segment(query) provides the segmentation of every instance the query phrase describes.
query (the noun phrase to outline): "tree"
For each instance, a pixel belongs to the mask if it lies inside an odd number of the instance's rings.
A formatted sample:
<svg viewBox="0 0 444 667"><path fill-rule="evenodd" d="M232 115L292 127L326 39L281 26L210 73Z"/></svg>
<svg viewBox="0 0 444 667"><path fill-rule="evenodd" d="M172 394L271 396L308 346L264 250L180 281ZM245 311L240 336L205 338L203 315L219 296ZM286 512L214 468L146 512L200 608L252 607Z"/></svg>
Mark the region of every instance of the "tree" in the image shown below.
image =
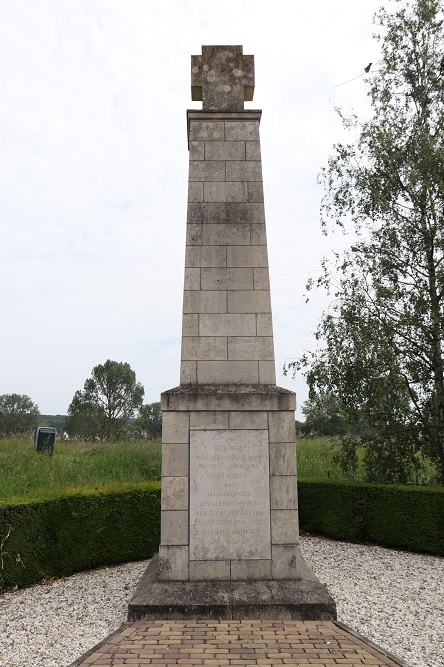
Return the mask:
<svg viewBox="0 0 444 667"><path fill-rule="evenodd" d="M320 176L326 190L322 206L322 225L326 234L330 219L346 232L350 220L357 240L346 252L336 254L334 262L324 261L322 276L307 287L324 286L336 297L328 311L323 314L315 336L323 344L313 353L306 353L292 365L294 370L303 369L313 397L322 392L334 393L349 423L360 413L370 430L359 442L366 445L366 461L372 477L388 481L405 481L409 471L420 466L422 455L431 456L439 466L444 484L444 370L443 347L444 303L444 38L442 6L438 0L414 0L402 3L393 15L381 9L373 19L384 31L374 36L381 43L382 57L366 80L374 117L367 121L343 117L344 126L358 132L357 141L348 145L338 144Z"/></svg>
<svg viewBox="0 0 444 667"><path fill-rule="evenodd" d="M152 440L161 438L162 432L162 415L160 402L156 402L143 405L140 410L139 416L136 421L136 427L147 437Z"/></svg>
<svg viewBox="0 0 444 667"><path fill-rule="evenodd" d="M115 440L126 437L131 427L131 421L142 405L144 390L142 385L136 381L136 374L127 363L108 360L102 365L98 365L93 368L91 375L85 382L83 391L76 391L68 410L68 415L65 425L66 431L73 436L78 435L87 439L93 439L97 437L106 440Z"/></svg>
<svg viewBox="0 0 444 667"><path fill-rule="evenodd" d="M305 422L300 427L302 434L312 434L330 436L341 435L345 435L349 430L347 422L342 414L340 406L336 398L332 394L319 393L311 399L305 401L302 407L302 412L305 417Z"/></svg>
<svg viewBox="0 0 444 667"><path fill-rule="evenodd" d="M39 408L28 396L15 394L5 394L0 397L0 434L13 434L33 431L38 426L39 420Z"/></svg>

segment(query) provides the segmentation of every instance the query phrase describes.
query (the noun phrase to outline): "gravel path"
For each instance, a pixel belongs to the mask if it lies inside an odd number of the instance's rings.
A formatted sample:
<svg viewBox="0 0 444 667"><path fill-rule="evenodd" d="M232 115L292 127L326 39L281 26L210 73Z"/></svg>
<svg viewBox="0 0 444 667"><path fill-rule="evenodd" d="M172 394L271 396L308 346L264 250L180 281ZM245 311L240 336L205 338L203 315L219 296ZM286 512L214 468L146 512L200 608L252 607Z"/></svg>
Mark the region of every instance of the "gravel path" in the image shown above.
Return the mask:
<svg viewBox="0 0 444 667"><path fill-rule="evenodd" d="M444 560L440 558L304 536L301 540L303 554L321 580L327 584L338 605L338 619L406 661L412 667L444 667ZM116 629L126 620L127 603L148 562L141 562L80 573L66 579L0 596L0 667L65 667Z"/></svg>

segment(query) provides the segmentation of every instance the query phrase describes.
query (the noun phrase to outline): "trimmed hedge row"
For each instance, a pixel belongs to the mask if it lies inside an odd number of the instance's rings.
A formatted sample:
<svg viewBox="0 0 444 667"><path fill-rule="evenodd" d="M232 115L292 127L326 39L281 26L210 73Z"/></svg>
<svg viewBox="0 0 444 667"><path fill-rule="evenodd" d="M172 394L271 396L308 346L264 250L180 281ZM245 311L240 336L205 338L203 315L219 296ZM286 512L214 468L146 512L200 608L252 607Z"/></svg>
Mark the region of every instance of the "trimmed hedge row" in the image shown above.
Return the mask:
<svg viewBox="0 0 444 667"><path fill-rule="evenodd" d="M22 587L53 577L67 576L75 572L99 566L147 558L157 551L160 541L160 482L148 482L136 485L118 484L96 489L87 488L22 498L0 504L0 589L16 586ZM444 556L444 489L435 487L413 487L346 482L333 482L299 479L299 501L300 523L302 530L344 540L376 543L392 547Z"/></svg>
<svg viewBox="0 0 444 667"><path fill-rule="evenodd" d="M15 586L23 587L48 578L66 576L78 571L99 566L147 558L157 551L160 541L160 481L138 484L117 484L94 489L89 488L50 493L40 496L20 498L13 502L0 503L0 589Z"/></svg>
<svg viewBox="0 0 444 667"><path fill-rule="evenodd" d="M343 540L361 542L371 542L390 547L444 556L444 488L389 485L349 482L331 482L308 479L299 479L299 517L302 530Z"/></svg>

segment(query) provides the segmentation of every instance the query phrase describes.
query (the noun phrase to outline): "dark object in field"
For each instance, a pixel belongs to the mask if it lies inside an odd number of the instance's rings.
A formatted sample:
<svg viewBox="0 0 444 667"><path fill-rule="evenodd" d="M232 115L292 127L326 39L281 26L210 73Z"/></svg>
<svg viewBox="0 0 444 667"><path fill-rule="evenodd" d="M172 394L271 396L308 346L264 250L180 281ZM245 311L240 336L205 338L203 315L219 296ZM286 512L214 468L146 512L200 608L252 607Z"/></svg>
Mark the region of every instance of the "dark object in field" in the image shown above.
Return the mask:
<svg viewBox="0 0 444 667"><path fill-rule="evenodd" d="M54 454L55 445L56 437L56 429L51 427L39 427L35 430L34 437L34 448L36 452L41 453L45 453L51 456Z"/></svg>
<svg viewBox="0 0 444 667"><path fill-rule="evenodd" d="M372 63L370 62L368 66L364 68L365 73L368 73L370 70Z"/></svg>

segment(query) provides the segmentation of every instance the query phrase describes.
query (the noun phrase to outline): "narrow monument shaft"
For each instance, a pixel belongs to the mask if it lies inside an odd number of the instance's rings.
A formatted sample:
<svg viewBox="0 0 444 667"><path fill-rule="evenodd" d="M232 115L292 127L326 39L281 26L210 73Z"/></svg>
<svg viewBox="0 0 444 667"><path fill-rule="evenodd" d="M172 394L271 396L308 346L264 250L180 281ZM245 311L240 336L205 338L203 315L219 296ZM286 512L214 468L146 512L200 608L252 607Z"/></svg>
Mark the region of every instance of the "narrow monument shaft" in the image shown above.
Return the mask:
<svg viewBox="0 0 444 667"><path fill-rule="evenodd" d="M188 111L189 183L180 386L162 393L163 429L161 545L159 551L161 581L297 581L302 577L299 547L295 444L295 395L276 386L259 130L261 112L244 110L244 99L252 99L254 87L254 56L243 56L242 46L203 46L201 56L192 56L192 98L203 100L203 109Z"/></svg>
<svg viewBox="0 0 444 667"><path fill-rule="evenodd" d="M189 188L181 364L180 384L276 384L269 277L263 195L259 131L260 111L210 113L203 111L188 111L190 161L189 166Z"/></svg>
<svg viewBox="0 0 444 667"><path fill-rule="evenodd" d="M192 99L203 101L203 110L188 111L189 185L180 385L162 393L162 460L161 539L158 559L153 558L129 607L129 617L238 619L249 618L335 619L334 602L304 565L299 546L295 437L295 393L276 386L259 131L261 112L244 110L244 101L254 97L254 57L243 53L242 46L202 46L202 55L192 57Z"/></svg>

